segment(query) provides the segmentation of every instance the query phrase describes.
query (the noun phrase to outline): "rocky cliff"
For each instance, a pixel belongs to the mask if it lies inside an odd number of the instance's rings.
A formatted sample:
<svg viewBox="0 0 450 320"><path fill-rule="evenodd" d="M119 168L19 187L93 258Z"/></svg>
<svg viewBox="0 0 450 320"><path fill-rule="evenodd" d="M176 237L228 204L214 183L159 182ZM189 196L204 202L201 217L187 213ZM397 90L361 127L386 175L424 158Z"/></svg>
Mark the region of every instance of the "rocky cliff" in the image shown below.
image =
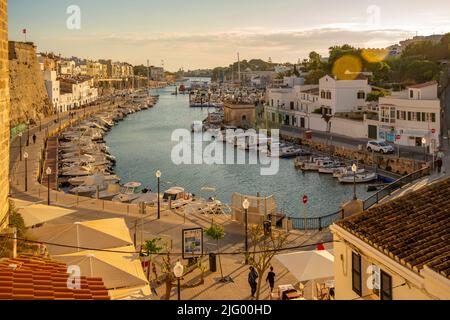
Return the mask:
<svg viewBox="0 0 450 320"><path fill-rule="evenodd" d="M24 123L31 119L36 121L52 113L52 109L45 86L43 75L38 62L34 45L29 43L13 42L9 41L9 54L10 102L10 117L11 127Z"/></svg>

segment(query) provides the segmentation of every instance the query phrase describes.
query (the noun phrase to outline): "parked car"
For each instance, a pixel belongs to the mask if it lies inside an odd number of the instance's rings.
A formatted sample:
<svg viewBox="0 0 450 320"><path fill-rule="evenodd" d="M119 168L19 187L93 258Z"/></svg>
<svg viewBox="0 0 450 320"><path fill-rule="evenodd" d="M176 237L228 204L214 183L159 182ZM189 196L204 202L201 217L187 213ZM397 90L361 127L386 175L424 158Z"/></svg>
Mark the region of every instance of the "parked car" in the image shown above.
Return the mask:
<svg viewBox="0 0 450 320"><path fill-rule="evenodd" d="M367 145L367 149L369 152L373 152L372 151L381 153L385 154L394 153L395 151L394 147L384 141L369 141Z"/></svg>

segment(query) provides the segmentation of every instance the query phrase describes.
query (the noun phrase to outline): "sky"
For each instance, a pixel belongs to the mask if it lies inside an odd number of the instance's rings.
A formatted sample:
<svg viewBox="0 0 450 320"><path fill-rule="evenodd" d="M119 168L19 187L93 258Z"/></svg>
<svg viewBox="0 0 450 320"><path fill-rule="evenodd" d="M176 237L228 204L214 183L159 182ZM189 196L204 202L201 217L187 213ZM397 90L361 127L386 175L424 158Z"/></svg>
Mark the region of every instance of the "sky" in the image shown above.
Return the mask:
<svg viewBox="0 0 450 320"><path fill-rule="evenodd" d="M314 50L327 57L329 47L346 43L360 47L385 47L416 35L426 35L450 32L450 0L415 1L407 0L333 0L139 0L9 0L9 40L24 41L22 29L27 28L27 41L33 41L38 47L38 51L92 59L109 59L137 64L146 64L147 58L153 66L162 66L172 71L226 66L237 60L237 51L242 59L260 58L267 61L269 57L275 62L295 62L306 57Z"/></svg>

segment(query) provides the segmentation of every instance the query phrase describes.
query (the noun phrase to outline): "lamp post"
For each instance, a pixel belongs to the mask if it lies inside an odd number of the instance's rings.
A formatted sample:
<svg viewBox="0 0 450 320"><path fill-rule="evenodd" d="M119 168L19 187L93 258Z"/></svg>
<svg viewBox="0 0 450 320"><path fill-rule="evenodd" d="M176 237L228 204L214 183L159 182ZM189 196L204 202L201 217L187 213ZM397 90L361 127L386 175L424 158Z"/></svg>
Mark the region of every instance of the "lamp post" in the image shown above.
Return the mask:
<svg viewBox="0 0 450 320"><path fill-rule="evenodd" d="M178 300L181 300L181 277L182 277L184 272L184 268L182 264L178 261L175 266L173 270L174 274L177 279L178 289Z"/></svg>
<svg viewBox="0 0 450 320"><path fill-rule="evenodd" d="M48 181L48 199L47 204L50 205L50 175L52 174L52 170L49 166L46 170L47 177Z"/></svg>
<svg viewBox="0 0 450 320"><path fill-rule="evenodd" d="M23 134L21 131L18 135L19 137L19 149L20 157L20 161L22 161L22 138Z"/></svg>
<svg viewBox="0 0 450 320"><path fill-rule="evenodd" d="M424 148L424 153L425 163L427 160L427 154L426 145L427 141L425 137L423 138L422 139L422 145Z"/></svg>
<svg viewBox="0 0 450 320"><path fill-rule="evenodd" d="M30 130L30 122L28 119L27 128L27 140L26 144L27 148L29 146Z"/></svg>
<svg viewBox="0 0 450 320"><path fill-rule="evenodd" d="M248 264L248 210L250 206L250 203L246 197L242 204L244 211L245 218L244 216L245 222L245 251L246 255L245 259L245 263Z"/></svg>
<svg viewBox="0 0 450 320"><path fill-rule="evenodd" d="M28 190L27 185L27 161L29 156L27 152L25 152L23 156L25 161L25 167L24 184L25 192L29 191Z"/></svg>
<svg viewBox="0 0 450 320"><path fill-rule="evenodd" d="M157 205L157 215L158 221L160 218L160 181L161 175L162 175L160 170L159 170L155 173L157 180L157 190L158 194Z"/></svg>
<svg viewBox="0 0 450 320"><path fill-rule="evenodd" d="M358 170L358 168L355 162L352 166L352 170L354 179L354 195L353 200L357 201L356 188L356 174Z"/></svg>

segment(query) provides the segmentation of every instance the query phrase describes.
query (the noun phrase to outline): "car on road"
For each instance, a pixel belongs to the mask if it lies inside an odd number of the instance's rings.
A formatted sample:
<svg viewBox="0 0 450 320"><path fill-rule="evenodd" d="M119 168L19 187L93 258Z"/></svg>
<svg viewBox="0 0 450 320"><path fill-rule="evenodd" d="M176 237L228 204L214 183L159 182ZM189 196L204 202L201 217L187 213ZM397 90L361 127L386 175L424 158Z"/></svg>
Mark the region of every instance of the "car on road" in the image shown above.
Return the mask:
<svg viewBox="0 0 450 320"><path fill-rule="evenodd" d="M370 152L377 152L381 153L386 154L394 153L395 151L394 147L384 141L369 141L367 144L367 150Z"/></svg>

